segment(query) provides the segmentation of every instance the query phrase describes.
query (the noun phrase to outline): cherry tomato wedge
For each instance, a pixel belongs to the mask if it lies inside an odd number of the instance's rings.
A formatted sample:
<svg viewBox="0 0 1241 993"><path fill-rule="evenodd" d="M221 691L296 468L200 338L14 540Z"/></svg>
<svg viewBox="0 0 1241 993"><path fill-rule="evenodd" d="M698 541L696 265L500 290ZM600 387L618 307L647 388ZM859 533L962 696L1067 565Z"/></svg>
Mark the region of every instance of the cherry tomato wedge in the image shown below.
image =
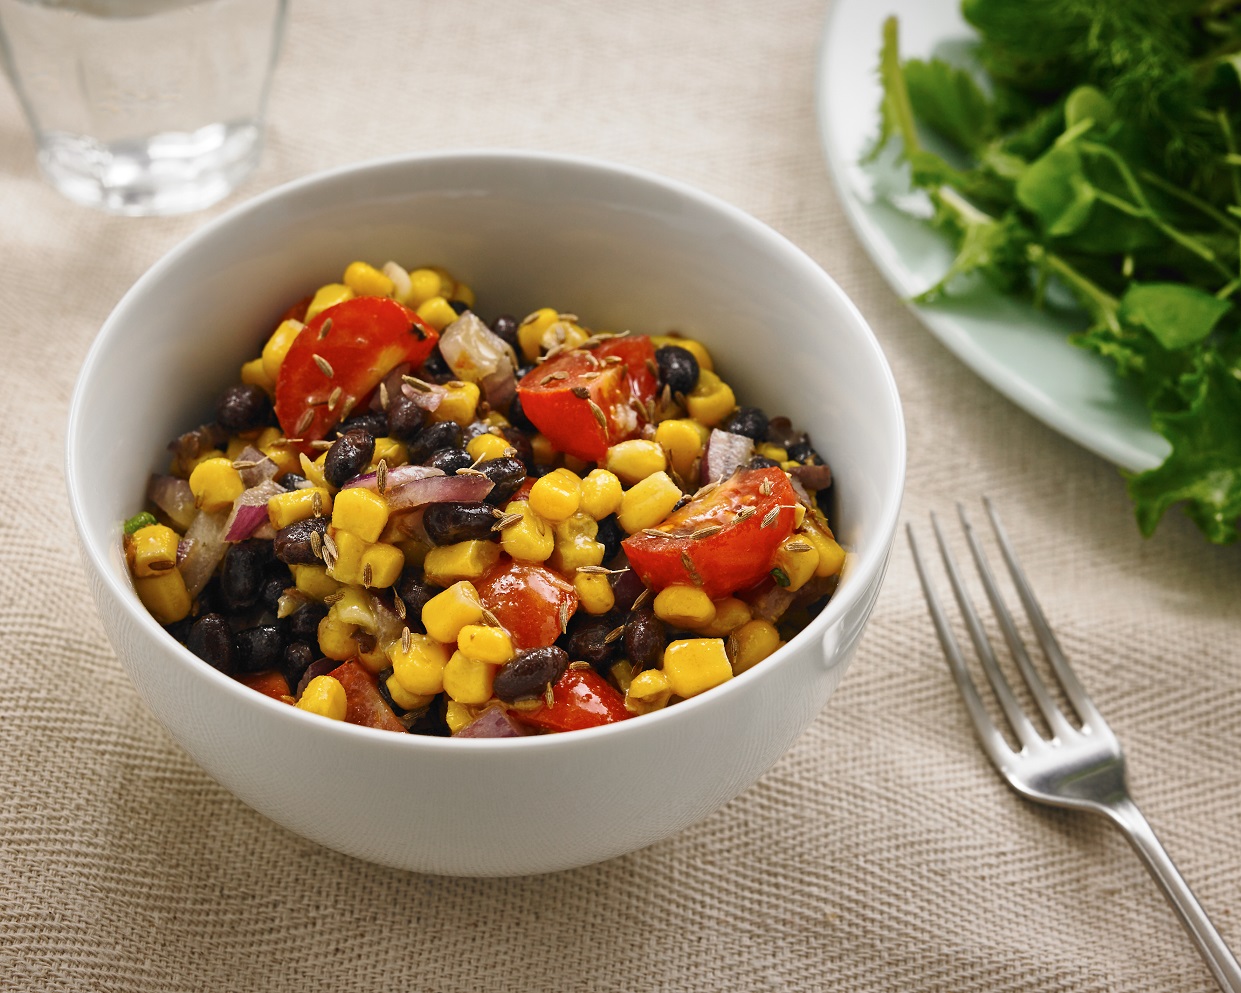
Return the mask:
<svg viewBox="0 0 1241 993"><path fill-rule="evenodd" d="M552 731L569 731L599 726L627 719L633 716L624 706L624 700L614 687L592 669L570 669L552 686L553 702L549 708L544 702L539 708L527 711L511 710L510 715L524 723Z"/></svg>
<svg viewBox="0 0 1241 993"><path fill-rule="evenodd" d="M334 424L341 420L397 366L403 363L419 366L431 354L439 335L412 311L388 298L358 297L330 307L314 317L294 340L281 365L276 383L275 412L285 436L300 438L307 442L323 438Z"/></svg>
<svg viewBox="0 0 1241 993"><path fill-rule="evenodd" d="M797 498L786 473L776 466L753 469L739 469L730 479L672 514L652 532L640 531L621 542L630 565L646 586L658 591L675 584L698 585L714 600L751 586L768 576L777 546L793 532ZM719 525L720 531L703 533L703 529Z"/></svg>
<svg viewBox="0 0 1241 993"><path fill-rule="evenodd" d="M507 560L497 564L474 584L484 607L491 611L509 632L515 647L522 650L552 645L563 631L563 626L577 609L578 597L572 585L556 573L538 564Z"/></svg>
<svg viewBox="0 0 1241 993"><path fill-rule="evenodd" d="M239 681L251 688L265 695L284 702L293 702L286 677L278 671L272 670L253 674L248 674L238 677Z"/></svg>
<svg viewBox="0 0 1241 993"><path fill-rule="evenodd" d="M634 336L607 341L590 349L575 349L549 359L524 376L518 386L522 412L557 449L587 461L601 461L612 444L636 436L645 417L634 406L643 408L655 394L658 382L647 363L654 366L654 348L648 336Z"/></svg>
<svg viewBox="0 0 1241 993"><path fill-rule="evenodd" d="M346 693L347 708L344 720L348 723L384 730L405 733L406 729L380 694L375 676L357 662L348 661L328 673L340 682Z"/></svg>

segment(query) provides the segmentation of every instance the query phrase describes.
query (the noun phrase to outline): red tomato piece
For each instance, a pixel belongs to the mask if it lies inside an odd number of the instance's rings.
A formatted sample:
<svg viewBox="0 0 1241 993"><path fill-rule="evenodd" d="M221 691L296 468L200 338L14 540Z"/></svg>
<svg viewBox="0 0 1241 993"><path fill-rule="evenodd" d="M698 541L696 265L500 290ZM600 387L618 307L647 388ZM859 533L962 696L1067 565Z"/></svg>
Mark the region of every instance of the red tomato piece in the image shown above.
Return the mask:
<svg viewBox="0 0 1241 993"><path fill-rule="evenodd" d="M562 616L566 621L577 609L578 597L572 585L554 572L540 565L507 560L499 562L474 584L484 607L491 611L509 632L515 647L522 650L552 645L563 631Z"/></svg>
<svg viewBox="0 0 1241 993"><path fill-rule="evenodd" d="M265 695L284 702L294 703L285 675L275 670L265 672L245 675L237 677L243 684Z"/></svg>
<svg viewBox="0 0 1241 993"><path fill-rule="evenodd" d="M510 710L511 716L522 722L548 730L558 732L585 729L624 720L634 716L625 708L623 698L614 687L592 669L569 669L553 686L553 703L549 708L545 703L536 709L526 711Z"/></svg>
<svg viewBox="0 0 1241 993"><path fill-rule="evenodd" d="M321 438L379 384L397 366L406 362L416 367L426 360L437 343L438 334L412 311L388 298L358 297L330 307L315 316L295 339L281 365L276 384L275 411L285 437L296 437L308 442ZM327 335L320 335L329 320Z"/></svg>
<svg viewBox="0 0 1241 993"><path fill-rule="evenodd" d="M591 349L574 349L549 359L524 376L518 386L522 412L558 450L588 461L602 461L610 445L637 435L644 417L634 406L642 406L655 395L657 381L646 362L654 363L654 348L648 336L636 336L607 341Z"/></svg>
<svg viewBox="0 0 1241 993"><path fill-rule="evenodd" d="M328 673L340 682L346 693L347 706L345 722L383 730L406 733L406 729L380 694L375 676L357 662L349 661Z"/></svg>
<svg viewBox="0 0 1241 993"><path fill-rule="evenodd" d="M750 587L767 577L778 545L793 532L797 498L786 473L776 466L756 469L739 469L731 478L674 513L654 529L668 537L658 537L642 530L621 542L630 565L646 586L657 591L674 584L699 585L714 600ZM707 537L691 538L690 534L712 525L719 525L721 530Z"/></svg>

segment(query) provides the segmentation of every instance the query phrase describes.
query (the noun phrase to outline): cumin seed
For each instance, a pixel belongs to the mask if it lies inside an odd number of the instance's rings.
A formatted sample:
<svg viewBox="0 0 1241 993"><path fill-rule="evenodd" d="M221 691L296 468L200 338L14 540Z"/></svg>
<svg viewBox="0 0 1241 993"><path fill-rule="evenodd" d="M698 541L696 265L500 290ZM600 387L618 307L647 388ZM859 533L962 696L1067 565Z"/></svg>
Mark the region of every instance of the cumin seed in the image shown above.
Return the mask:
<svg viewBox="0 0 1241 993"><path fill-rule="evenodd" d="M327 378L334 378L334 373L333 368L327 359L317 353L313 353L312 358L319 369Z"/></svg>
<svg viewBox="0 0 1241 993"><path fill-rule="evenodd" d="M333 325L333 319L329 317L324 320L324 321L318 333L318 339L321 340L325 339L330 332Z"/></svg>
<svg viewBox="0 0 1241 993"><path fill-rule="evenodd" d="M599 425L606 431L608 427L607 420L603 410L592 399L587 401L592 414Z"/></svg>
<svg viewBox="0 0 1241 993"><path fill-rule="evenodd" d="M575 386L571 391L574 396L579 399L590 399L590 392L588 388L583 386Z"/></svg>
<svg viewBox="0 0 1241 993"><path fill-rule="evenodd" d="M295 434L302 435L310 426L314 419L314 412L312 408L307 408L300 417L295 428Z"/></svg>

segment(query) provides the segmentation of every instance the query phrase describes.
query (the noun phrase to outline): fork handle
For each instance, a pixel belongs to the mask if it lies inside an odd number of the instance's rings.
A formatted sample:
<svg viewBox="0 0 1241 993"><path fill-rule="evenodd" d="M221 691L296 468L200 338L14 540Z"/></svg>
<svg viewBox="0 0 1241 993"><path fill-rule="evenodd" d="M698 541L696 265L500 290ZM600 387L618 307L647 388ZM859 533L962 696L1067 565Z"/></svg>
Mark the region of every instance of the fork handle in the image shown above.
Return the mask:
<svg viewBox="0 0 1241 993"><path fill-rule="evenodd" d="M1131 799L1124 797L1104 805L1104 812L1123 832L1161 889L1194 942L1219 986L1227 993L1241 993L1241 967L1156 836L1148 821Z"/></svg>

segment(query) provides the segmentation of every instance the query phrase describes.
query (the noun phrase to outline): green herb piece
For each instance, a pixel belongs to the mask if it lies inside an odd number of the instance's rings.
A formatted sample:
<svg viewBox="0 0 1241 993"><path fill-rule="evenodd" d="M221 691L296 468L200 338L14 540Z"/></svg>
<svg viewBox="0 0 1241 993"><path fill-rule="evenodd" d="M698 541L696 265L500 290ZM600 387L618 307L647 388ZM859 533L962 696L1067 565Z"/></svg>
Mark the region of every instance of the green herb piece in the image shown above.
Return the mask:
<svg viewBox="0 0 1241 993"><path fill-rule="evenodd" d="M1152 334L1165 349L1174 350L1200 342L1208 336L1224 315L1232 309L1232 304L1186 284L1176 283L1135 283L1129 286L1120 302L1119 316L1124 323L1144 328ZM1241 430L1241 421L1236 426Z"/></svg>
<svg viewBox="0 0 1241 993"><path fill-rule="evenodd" d="M787 574L780 567L775 567L771 569L770 573L777 585L783 588L787 587L792 583Z"/></svg>
<svg viewBox="0 0 1241 993"><path fill-rule="evenodd" d="M131 535L142 528L159 523L154 515L149 512L144 511L135 515L124 522L123 530L126 535Z"/></svg>

